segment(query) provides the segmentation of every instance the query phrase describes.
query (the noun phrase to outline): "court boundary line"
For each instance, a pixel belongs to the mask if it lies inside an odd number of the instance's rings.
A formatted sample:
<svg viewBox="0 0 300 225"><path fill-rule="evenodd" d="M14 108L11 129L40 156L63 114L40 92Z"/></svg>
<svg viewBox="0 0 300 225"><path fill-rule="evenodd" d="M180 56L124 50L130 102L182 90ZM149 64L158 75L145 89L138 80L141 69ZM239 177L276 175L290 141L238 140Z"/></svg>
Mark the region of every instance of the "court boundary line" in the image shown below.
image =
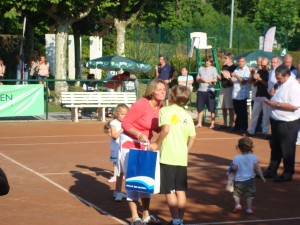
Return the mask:
<svg viewBox="0 0 300 225"><path fill-rule="evenodd" d="M185 224L186 225L215 225L230 224L245 223L249 223L266 222L273 222L277 221L292 220L300 220L300 217L287 217L289 218L284 218L268 219L264 219L248 220L231 221L217 222L209 222L201 223Z"/></svg>
<svg viewBox="0 0 300 225"><path fill-rule="evenodd" d="M108 143L111 141L108 139L104 141L84 141L66 142L50 142L32 143L26 143L8 144L0 144L0 146L22 146L20 145L29 146L46 145L61 145L78 144L87 144L104 143ZM226 138L196 138L196 140L233 140L241 138L239 137L230 137Z"/></svg>
<svg viewBox="0 0 300 225"><path fill-rule="evenodd" d="M85 204L96 210L102 214L103 215L107 216L112 219L123 225L127 225L128 223L124 221L119 219L106 211L100 208L92 203L77 195L71 192L67 189L55 182L45 176L30 168L19 162L0 152L0 155L8 160L13 163L34 174L41 178L65 192L76 198Z"/></svg>

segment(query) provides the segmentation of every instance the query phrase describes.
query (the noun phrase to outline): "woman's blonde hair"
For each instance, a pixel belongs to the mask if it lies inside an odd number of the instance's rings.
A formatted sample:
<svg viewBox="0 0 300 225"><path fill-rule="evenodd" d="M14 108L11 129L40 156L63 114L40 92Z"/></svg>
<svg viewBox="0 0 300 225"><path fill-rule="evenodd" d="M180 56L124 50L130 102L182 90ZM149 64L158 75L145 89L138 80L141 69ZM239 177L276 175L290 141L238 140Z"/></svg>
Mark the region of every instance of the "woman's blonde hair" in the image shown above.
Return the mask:
<svg viewBox="0 0 300 225"><path fill-rule="evenodd" d="M164 85L166 89L166 85L164 81L160 79L155 79L153 80L149 83L147 88L143 97L148 98L146 99L151 100L153 97L155 91L159 83L165 84Z"/></svg>

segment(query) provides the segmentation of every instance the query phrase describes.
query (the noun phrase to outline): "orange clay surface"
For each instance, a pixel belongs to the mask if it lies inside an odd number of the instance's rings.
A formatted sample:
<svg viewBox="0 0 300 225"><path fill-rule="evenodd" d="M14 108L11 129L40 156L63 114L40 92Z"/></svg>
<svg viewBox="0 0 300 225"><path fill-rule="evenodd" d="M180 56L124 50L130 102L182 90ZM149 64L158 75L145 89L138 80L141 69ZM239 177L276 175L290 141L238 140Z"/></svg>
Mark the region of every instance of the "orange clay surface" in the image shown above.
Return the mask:
<svg viewBox="0 0 300 225"><path fill-rule="evenodd" d="M114 183L107 183L112 174L112 164L109 160L110 151L109 146L109 137L103 131L104 123L93 121L82 121L75 123L68 121L61 122L39 121L24 122L0 122L0 165L7 174L11 188L9 195L0 197L0 225L109 225L128 224L130 220L130 213L126 202L114 202L113 195ZM187 193L187 204L185 218L185 224L245 224L300 225L300 162L299 147L297 147L296 162L296 171L293 182L283 183L275 183L270 179L266 184L256 178L257 188L257 195L254 201L254 214L250 216L242 212L236 215L231 212L234 206L231 193L225 191L226 179L226 171L236 152L235 147L237 140L242 136L219 130L212 130L205 126L197 129L197 140L192 150L189 154L189 164L188 173L189 189ZM151 211L166 224L170 221L170 214L163 195L153 195L151 202ZM267 167L270 156L270 148L266 139L253 138L255 146L254 153L258 156L262 169Z"/></svg>

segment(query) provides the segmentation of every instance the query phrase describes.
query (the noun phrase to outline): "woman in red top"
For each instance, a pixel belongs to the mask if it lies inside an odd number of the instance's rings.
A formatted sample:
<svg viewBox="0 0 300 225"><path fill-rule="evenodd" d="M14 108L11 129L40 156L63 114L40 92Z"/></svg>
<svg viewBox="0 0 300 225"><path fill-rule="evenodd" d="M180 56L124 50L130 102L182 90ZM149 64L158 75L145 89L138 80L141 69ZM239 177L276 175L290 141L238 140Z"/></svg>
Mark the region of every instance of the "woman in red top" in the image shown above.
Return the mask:
<svg viewBox="0 0 300 225"><path fill-rule="evenodd" d="M146 147L141 143L149 143L153 135L153 131L159 132L158 119L159 111L162 106L162 102L165 98L166 94L166 86L163 80L156 79L150 82L143 98L134 103L126 115L122 123L122 126L124 130L120 137L120 141L121 151L119 155L118 175L122 178L127 171L128 155L130 148L144 149ZM127 199L131 213L132 219L131 225L140 225L144 223L162 223L153 216L149 214L150 194L127 190ZM143 209L142 219L139 217L136 203L139 199L141 198Z"/></svg>

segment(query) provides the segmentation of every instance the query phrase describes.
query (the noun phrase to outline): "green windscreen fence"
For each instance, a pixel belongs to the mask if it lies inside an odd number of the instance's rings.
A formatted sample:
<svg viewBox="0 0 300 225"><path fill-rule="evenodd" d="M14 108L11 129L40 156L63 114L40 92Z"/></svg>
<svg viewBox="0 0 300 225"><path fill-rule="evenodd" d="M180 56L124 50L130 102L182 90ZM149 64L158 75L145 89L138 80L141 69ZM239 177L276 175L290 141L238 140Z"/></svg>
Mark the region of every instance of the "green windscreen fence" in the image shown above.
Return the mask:
<svg viewBox="0 0 300 225"><path fill-rule="evenodd" d="M44 86L41 84L32 84L28 85L0 85L0 117L28 116L38 116L44 114Z"/></svg>

